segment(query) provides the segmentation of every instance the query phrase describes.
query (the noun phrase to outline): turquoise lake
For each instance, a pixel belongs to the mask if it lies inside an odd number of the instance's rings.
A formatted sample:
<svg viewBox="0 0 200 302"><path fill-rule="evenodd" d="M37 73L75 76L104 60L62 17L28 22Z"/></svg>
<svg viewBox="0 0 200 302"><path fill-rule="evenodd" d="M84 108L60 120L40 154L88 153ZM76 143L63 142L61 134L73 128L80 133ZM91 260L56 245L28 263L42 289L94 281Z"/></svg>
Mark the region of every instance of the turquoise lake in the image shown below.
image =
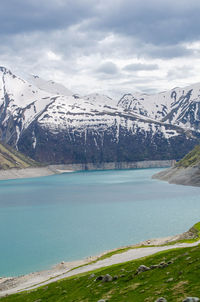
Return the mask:
<svg viewBox="0 0 200 302"><path fill-rule="evenodd" d="M174 185L151 179L152 175L161 169L137 169L135 170L117 170L80 172L37 178L0 181L0 238L1 242L0 255L0 276L11 276L24 274L49 268L62 261L70 261L80 259L103 252L103 251L139 242L151 238L168 236L184 232L200 219L200 188Z"/></svg>

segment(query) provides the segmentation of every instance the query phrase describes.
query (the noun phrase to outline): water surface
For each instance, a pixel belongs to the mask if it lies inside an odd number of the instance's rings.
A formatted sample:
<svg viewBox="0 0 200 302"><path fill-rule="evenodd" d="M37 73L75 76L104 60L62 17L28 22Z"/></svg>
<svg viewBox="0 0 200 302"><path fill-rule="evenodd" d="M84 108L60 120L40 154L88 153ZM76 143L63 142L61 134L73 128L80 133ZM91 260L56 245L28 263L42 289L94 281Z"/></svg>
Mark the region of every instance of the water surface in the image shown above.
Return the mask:
<svg viewBox="0 0 200 302"><path fill-rule="evenodd" d="M91 255L95 255L106 250L134 243L151 238L173 235L185 231L200 219L200 188L174 185L151 179L150 177L160 169L137 169L135 170L117 170L80 172L37 178L0 181L0 237L1 241L0 256L0 276L10 276L23 274L48 268L62 261L68 261L80 259Z"/></svg>

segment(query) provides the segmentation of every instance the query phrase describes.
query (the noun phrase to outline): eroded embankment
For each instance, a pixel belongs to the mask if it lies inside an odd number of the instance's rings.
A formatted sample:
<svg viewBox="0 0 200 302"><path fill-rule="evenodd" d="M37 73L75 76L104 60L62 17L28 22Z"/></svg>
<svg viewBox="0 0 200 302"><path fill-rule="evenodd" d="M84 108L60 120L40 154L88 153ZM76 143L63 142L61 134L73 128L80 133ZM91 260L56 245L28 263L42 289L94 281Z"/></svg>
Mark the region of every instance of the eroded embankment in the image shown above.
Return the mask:
<svg viewBox="0 0 200 302"><path fill-rule="evenodd" d="M112 170L129 169L152 168L163 168L172 166L174 161L172 160L161 160L157 161L150 161L128 162L120 162L98 163L76 164L67 164L51 165L43 167L31 167L23 169L16 169L0 170L0 180L12 179L23 178L29 178L47 176L51 175L77 171L98 170Z"/></svg>
<svg viewBox="0 0 200 302"><path fill-rule="evenodd" d="M200 168L197 166L193 167L187 167L189 168L178 167L170 168L160 172L152 176L152 178L161 180L166 181L173 184L178 184L190 186L200 186Z"/></svg>

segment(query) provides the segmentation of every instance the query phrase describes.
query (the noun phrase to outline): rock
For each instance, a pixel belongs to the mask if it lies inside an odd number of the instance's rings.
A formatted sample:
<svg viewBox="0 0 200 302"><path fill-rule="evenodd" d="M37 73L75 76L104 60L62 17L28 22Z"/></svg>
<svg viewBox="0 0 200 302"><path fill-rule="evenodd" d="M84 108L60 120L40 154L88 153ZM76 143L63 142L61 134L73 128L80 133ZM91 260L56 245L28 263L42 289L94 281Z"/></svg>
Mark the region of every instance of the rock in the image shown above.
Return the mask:
<svg viewBox="0 0 200 302"><path fill-rule="evenodd" d="M151 264L150 269L154 269L159 267L159 265L152 265Z"/></svg>
<svg viewBox="0 0 200 302"><path fill-rule="evenodd" d="M106 302L106 300L105 299L101 299L96 302Z"/></svg>
<svg viewBox="0 0 200 302"><path fill-rule="evenodd" d="M118 278L118 276L116 275L113 277L113 281L116 281Z"/></svg>
<svg viewBox="0 0 200 302"><path fill-rule="evenodd" d="M170 279L166 280L167 284L169 282L171 282L175 279L173 278L168 278Z"/></svg>
<svg viewBox="0 0 200 302"><path fill-rule="evenodd" d="M168 266L168 264L164 262L162 262L159 264L159 268L164 268Z"/></svg>
<svg viewBox="0 0 200 302"><path fill-rule="evenodd" d="M61 263L62 265L66 263L64 262L63 260Z"/></svg>
<svg viewBox="0 0 200 302"><path fill-rule="evenodd" d="M94 278L95 276L94 272L93 274L90 275L88 279Z"/></svg>
<svg viewBox="0 0 200 302"><path fill-rule="evenodd" d="M185 302L196 302L200 301L200 299L197 297L187 297L187 298L182 301Z"/></svg>
<svg viewBox="0 0 200 302"><path fill-rule="evenodd" d="M113 278L111 275L107 274L104 276L103 277L102 281L105 282L110 282L114 279Z"/></svg>
<svg viewBox="0 0 200 302"><path fill-rule="evenodd" d="M165 298L161 297L156 300L154 301L157 302L167 302L167 300Z"/></svg>
<svg viewBox="0 0 200 302"><path fill-rule="evenodd" d="M150 268L144 265L140 265L137 270L138 273L144 272L150 270Z"/></svg>
<svg viewBox="0 0 200 302"><path fill-rule="evenodd" d="M103 276L102 275L98 276L95 280L96 281L101 281L103 278Z"/></svg>

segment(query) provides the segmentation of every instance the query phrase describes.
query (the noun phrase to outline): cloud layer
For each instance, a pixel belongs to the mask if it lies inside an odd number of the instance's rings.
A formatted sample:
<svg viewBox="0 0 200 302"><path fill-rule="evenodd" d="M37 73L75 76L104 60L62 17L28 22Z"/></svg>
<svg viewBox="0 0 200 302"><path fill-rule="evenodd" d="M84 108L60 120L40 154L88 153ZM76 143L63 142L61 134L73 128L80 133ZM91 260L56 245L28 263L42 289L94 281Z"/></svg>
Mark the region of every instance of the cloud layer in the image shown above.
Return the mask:
<svg viewBox="0 0 200 302"><path fill-rule="evenodd" d="M198 75L200 71L200 20L199 16L200 10L200 2L196 0L167 1L157 0L101 0L97 1L91 0L33 0L2 0L0 14L0 63L18 71L37 74L43 77L64 83L69 89L82 93L90 93L96 91L119 95L125 92L144 91L154 92L178 86L190 84L198 81Z"/></svg>

